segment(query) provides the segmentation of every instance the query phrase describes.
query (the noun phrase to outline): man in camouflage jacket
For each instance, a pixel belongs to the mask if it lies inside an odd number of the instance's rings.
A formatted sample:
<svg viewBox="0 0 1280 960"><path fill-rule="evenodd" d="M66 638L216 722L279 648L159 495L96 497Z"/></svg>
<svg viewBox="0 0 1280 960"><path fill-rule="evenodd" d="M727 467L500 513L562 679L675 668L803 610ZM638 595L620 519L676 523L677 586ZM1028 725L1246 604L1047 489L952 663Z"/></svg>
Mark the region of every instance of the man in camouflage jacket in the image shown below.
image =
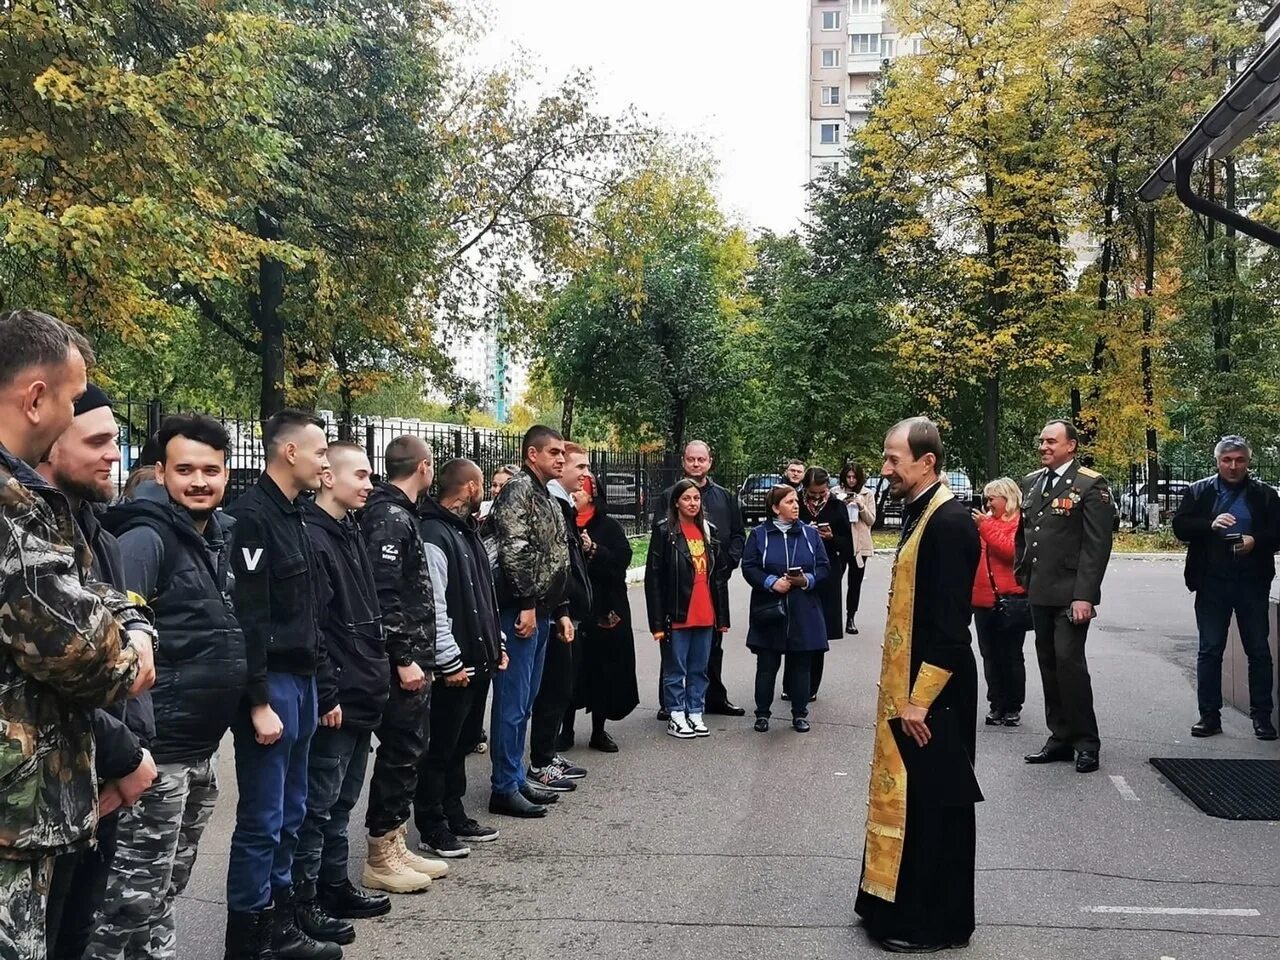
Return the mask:
<svg viewBox="0 0 1280 960"><path fill-rule="evenodd" d="M71 422L74 400L86 390L85 363L92 355L85 340L60 321L35 311L21 310L0 314L0 854L0 960L42 960L45 955L45 910L54 857L87 847L94 839L99 805L91 721L93 709L144 690L154 677L150 646L151 630L141 605L107 585L87 581L93 556L77 529L66 498L30 468Z"/></svg>
<svg viewBox="0 0 1280 960"><path fill-rule="evenodd" d="M563 642L573 642L573 629L565 597L570 568L564 514L547 489L547 483L563 474L566 456L565 443L559 433L545 426L534 426L521 442L525 459L524 468L505 485L490 514L496 538L498 563L497 585L501 627L507 639L509 669L495 678L491 719L491 749L492 767L490 812L521 817L544 817L547 793L526 783L523 764L529 719L539 686L553 619Z"/></svg>

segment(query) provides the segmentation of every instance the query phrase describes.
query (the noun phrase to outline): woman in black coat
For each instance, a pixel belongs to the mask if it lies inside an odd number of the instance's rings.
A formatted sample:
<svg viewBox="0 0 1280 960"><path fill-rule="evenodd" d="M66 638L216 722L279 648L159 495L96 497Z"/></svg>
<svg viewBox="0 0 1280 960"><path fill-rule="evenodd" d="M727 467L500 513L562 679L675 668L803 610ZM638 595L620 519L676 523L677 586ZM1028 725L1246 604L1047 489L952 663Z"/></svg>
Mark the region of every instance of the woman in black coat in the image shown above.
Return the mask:
<svg viewBox="0 0 1280 960"><path fill-rule="evenodd" d="M846 505L830 493L830 474L823 468L811 467L805 472L799 506L799 521L815 528L826 550L829 563L829 574L816 590L822 606L828 641L839 640L844 636L842 579L844 570L853 559L853 536ZM825 655L822 650L812 654L810 698L816 699L823 674Z"/></svg>
<svg viewBox="0 0 1280 960"><path fill-rule="evenodd" d="M603 490L592 475L586 475L581 491L573 494L579 532L582 539L593 596L592 615L580 626L581 655L576 658L577 666L574 702L564 721L562 736L566 738L573 732L573 711L583 707L592 715L592 732L589 747L605 752L617 752L618 746L605 729L605 722L623 720L639 703L632 622L626 578L632 557L631 545L620 523L608 515Z"/></svg>

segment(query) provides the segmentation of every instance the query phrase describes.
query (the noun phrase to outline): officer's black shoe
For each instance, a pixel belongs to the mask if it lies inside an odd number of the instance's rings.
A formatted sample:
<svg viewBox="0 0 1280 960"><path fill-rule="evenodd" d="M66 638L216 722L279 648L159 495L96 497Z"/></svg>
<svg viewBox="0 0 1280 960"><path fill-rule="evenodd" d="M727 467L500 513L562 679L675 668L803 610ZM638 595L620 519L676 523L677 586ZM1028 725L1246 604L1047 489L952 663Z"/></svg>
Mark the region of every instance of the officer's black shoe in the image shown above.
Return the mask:
<svg viewBox="0 0 1280 960"><path fill-rule="evenodd" d="M1258 718L1253 720L1253 727L1256 739L1263 741L1273 741L1277 740L1277 730L1268 719L1262 718Z"/></svg>
<svg viewBox="0 0 1280 960"><path fill-rule="evenodd" d="M521 818L541 818L546 816L547 809L545 805L531 803L521 792L515 792L508 794L492 793L489 802L489 809L490 813Z"/></svg>
<svg viewBox="0 0 1280 960"><path fill-rule="evenodd" d="M1222 728L1219 714L1206 714L1201 716L1200 720L1191 727L1191 736L1198 738L1203 738L1222 733Z"/></svg>
<svg viewBox="0 0 1280 960"><path fill-rule="evenodd" d="M1098 771L1100 764L1098 751L1088 751L1082 750L1077 754L1076 759L1075 768L1078 773L1088 773Z"/></svg>
<svg viewBox="0 0 1280 960"><path fill-rule="evenodd" d="M342 945L353 943L356 937L354 926L344 919L337 918L327 913L317 899L314 885L299 885L295 892L296 920L301 931L317 941L334 943Z"/></svg>
<svg viewBox="0 0 1280 960"><path fill-rule="evenodd" d="M1024 756L1025 762L1032 764L1045 764L1055 762L1071 762L1074 758L1074 753L1070 747L1064 746L1051 746L1047 744L1039 752Z"/></svg>
<svg viewBox="0 0 1280 960"><path fill-rule="evenodd" d="M273 892L274 917L272 924L271 940L272 956L277 960L341 960L343 954L340 946L336 943L317 941L302 930L297 923L297 912L292 889L283 888Z"/></svg>

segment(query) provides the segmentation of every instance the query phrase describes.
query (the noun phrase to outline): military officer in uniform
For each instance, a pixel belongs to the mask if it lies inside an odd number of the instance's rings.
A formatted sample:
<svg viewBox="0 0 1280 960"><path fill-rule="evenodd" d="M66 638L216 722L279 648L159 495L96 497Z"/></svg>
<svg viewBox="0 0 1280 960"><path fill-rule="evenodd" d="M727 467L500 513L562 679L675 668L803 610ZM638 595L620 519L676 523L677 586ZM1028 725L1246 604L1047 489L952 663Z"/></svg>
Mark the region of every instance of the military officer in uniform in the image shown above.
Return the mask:
<svg viewBox="0 0 1280 960"><path fill-rule="evenodd" d="M1105 477L1077 462L1078 435L1073 425L1058 419L1047 424L1039 437L1039 451L1043 468L1028 475L1022 483L1024 507L1022 524L1018 533L1017 579L1027 588L1036 640L1036 649L1043 683L1049 739L1040 751L1024 758L1034 764L1075 760L1077 772L1086 773L1098 770L1100 744L1085 650L1089 623L1101 598L1101 585L1112 547L1112 497Z"/></svg>

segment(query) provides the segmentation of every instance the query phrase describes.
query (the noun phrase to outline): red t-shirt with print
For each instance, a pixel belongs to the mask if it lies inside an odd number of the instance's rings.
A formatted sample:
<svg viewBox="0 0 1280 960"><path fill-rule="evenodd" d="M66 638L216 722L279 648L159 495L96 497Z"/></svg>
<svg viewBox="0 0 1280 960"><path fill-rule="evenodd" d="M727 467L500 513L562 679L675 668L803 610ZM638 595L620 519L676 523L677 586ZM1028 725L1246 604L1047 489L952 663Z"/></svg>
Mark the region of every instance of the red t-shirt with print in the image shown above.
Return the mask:
<svg viewBox="0 0 1280 960"><path fill-rule="evenodd" d="M687 543L693 562L694 580L692 593L686 620L672 625L674 629L715 627L715 613L709 579L708 552L702 528L696 524L682 518L681 527L682 533Z"/></svg>

